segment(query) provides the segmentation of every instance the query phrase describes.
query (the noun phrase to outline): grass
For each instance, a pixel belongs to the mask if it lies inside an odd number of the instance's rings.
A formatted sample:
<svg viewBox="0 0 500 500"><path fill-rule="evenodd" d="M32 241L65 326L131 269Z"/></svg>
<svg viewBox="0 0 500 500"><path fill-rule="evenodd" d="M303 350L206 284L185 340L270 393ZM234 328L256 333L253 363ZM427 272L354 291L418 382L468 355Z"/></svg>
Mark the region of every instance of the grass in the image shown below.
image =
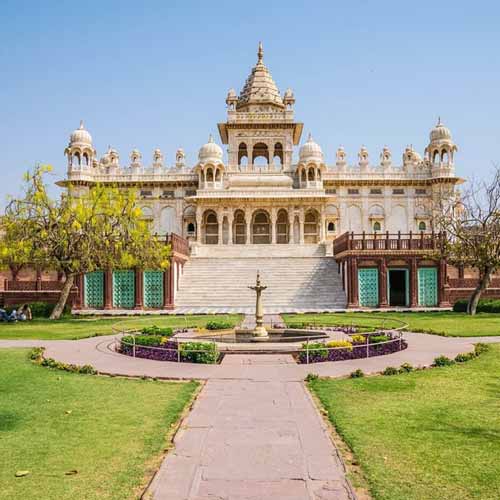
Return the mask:
<svg viewBox="0 0 500 500"><path fill-rule="evenodd" d="M327 325L359 325L365 327L381 328L385 319L385 327L398 326L397 320L409 323L409 331L424 332L447 336L462 336L467 337L500 335L500 314L488 313L479 313L474 316L449 311L435 312L412 312L408 313L388 312L365 313L303 314L283 314L282 317L287 324L300 323L307 323Z"/></svg>
<svg viewBox="0 0 500 500"><path fill-rule="evenodd" d="M217 319L231 322L234 326L241 321L242 315L189 315L185 316L167 315L159 315L155 316L147 316L123 318L117 318L85 317L65 318L58 320L38 319L28 322L6 323L0 322L0 339L31 339L54 340L70 340L99 335L113 334L113 326L119 325L124 328L132 328L152 325L178 327L192 326L197 327L204 327L208 321Z"/></svg>
<svg viewBox="0 0 500 500"><path fill-rule="evenodd" d="M328 413L329 419L352 450L363 471L374 499L395 500L495 499L500 498L500 371L500 344L492 344L488 352L469 362L446 368L438 368L390 377L379 376L353 380L318 379L310 382L309 386L317 396Z"/></svg>
<svg viewBox="0 0 500 500"><path fill-rule="evenodd" d="M28 351L24 349L6 349L0 351L0 492L1 498L37 499L41 498L74 499L124 499L135 498L160 462L162 452L168 445L167 436L198 387L197 381L185 383L133 380L73 374L36 366L27 360ZM16 471L30 470L29 476L15 478ZM78 471L75 475L65 475L72 470Z"/></svg>

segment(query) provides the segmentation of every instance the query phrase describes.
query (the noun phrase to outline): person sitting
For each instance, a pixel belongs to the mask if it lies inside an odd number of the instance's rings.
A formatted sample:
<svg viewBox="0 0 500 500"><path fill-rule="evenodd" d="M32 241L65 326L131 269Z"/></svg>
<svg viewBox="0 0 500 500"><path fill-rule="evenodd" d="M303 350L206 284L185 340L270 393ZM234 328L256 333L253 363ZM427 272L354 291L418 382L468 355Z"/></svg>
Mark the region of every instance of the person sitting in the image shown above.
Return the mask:
<svg viewBox="0 0 500 500"><path fill-rule="evenodd" d="M18 317L16 309L13 309L10 314L5 310L4 309L0 309L0 319L3 321L9 322L13 322L17 321Z"/></svg>
<svg viewBox="0 0 500 500"><path fill-rule="evenodd" d="M23 304L18 314L17 319L21 321L28 321L32 320L32 314L31 309L28 304Z"/></svg>

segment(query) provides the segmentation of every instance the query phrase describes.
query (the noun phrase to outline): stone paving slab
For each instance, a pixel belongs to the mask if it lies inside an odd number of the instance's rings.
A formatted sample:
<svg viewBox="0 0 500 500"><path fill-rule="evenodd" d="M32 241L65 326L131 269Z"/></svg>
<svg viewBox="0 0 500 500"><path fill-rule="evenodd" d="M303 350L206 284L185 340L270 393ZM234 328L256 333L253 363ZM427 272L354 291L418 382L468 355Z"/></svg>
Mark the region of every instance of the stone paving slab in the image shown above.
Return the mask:
<svg viewBox="0 0 500 500"><path fill-rule="evenodd" d="M149 493L155 500L258 500L271 499L314 500L347 499L352 498L343 466L326 428L302 382L288 381L239 379L227 380L213 379L206 384L176 437L174 451L168 455L151 485ZM239 356L229 364L254 362L254 366L264 366L258 359L252 360L250 356ZM286 364L292 361L285 356L276 356L272 362Z"/></svg>

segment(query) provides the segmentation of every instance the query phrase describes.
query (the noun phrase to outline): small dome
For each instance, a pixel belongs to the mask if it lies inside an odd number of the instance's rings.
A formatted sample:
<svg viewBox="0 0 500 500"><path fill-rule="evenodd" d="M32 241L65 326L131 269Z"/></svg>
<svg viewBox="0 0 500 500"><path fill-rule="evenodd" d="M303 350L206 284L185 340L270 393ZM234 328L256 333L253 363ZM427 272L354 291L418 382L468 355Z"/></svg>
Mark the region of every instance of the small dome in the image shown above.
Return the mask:
<svg viewBox="0 0 500 500"><path fill-rule="evenodd" d="M222 162L223 154L223 150L219 145L214 142L212 135L210 135L208 143L207 143L200 148L198 156L200 162L206 163L211 161L214 162Z"/></svg>
<svg viewBox="0 0 500 500"><path fill-rule="evenodd" d="M231 88L228 92L227 97L229 99L237 99L237 95L235 89Z"/></svg>
<svg viewBox="0 0 500 500"><path fill-rule="evenodd" d="M312 139L312 135L309 133L308 141L300 148L299 155L300 162L304 162L310 160L321 162L323 162L323 155L321 147Z"/></svg>
<svg viewBox="0 0 500 500"><path fill-rule="evenodd" d="M430 142L445 141L452 141L452 138L450 130L442 124L440 118L439 118L436 126L431 130L430 135Z"/></svg>
<svg viewBox="0 0 500 500"><path fill-rule="evenodd" d="M289 99L293 99L294 97L294 96L293 92L291 88L289 88L285 91L284 98Z"/></svg>
<svg viewBox="0 0 500 500"><path fill-rule="evenodd" d="M92 138L90 134L84 127L83 121L80 121L80 127L73 132L70 137L70 143L73 144L77 143L89 145L92 145Z"/></svg>

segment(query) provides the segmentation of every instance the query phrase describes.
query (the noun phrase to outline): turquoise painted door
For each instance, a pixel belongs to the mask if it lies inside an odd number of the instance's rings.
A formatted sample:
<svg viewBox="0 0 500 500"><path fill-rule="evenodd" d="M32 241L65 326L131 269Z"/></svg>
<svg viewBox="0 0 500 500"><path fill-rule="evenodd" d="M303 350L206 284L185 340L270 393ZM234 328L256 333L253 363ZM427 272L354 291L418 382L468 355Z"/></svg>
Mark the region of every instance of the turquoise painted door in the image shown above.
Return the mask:
<svg viewBox="0 0 500 500"><path fill-rule="evenodd" d="M145 271L143 276L144 288L144 306L148 308L161 308L163 304L164 291L163 287L164 279L163 281L164 273L161 271L152 270L150 271Z"/></svg>
<svg viewBox="0 0 500 500"><path fill-rule="evenodd" d="M104 304L104 273L101 271L94 271L96 272L86 273L84 277L84 298L85 306L89 308L98 309L103 308Z"/></svg>
<svg viewBox="0 0 500 500"><path fill-rule="evenodd" d="M121 270L117 271L113 271L113 307L120 308L133 308L135 305L135 272L131 270Z"/></svg>
<svg viewBox="0 0 500 500"><path fill-rule="evenodd" d="M378 268L364 268L358 270L359 300L360 307L378 307L379 301Z"/></svg>
<svg viewBox="0 0 500 500"><path fill-rule="evenodd" d="M437 306L438 300L437 268L418 268L418 302L420 306L430 307Z"/></svg>

